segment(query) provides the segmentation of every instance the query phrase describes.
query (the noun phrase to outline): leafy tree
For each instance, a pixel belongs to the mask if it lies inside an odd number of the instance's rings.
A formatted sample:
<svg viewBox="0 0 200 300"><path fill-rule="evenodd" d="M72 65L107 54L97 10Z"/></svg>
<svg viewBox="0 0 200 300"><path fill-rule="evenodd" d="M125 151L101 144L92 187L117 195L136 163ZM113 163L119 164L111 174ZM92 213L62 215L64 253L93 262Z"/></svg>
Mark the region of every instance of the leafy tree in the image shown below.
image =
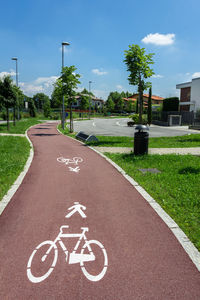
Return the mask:
<svg viewBox="0 0 200 300"><path fill-rule="evenodd" d="M89 108L89 104L90 98L89 100L89 95L85 94L82 94L81 92L80 96L81 100L80 104L80 108L83 110L85 110Z"/></svg>
<svg viewBox="0 0 200 300"><path fill-rule="evenodd" d="M24 108L24 100L25 96L21 89L15 85L13 85L13 88L16 95L16 105L18 108L18 121L20 118L19 110Z"/></svg>
<svg viewBox="0 0 200 300"><path fill-rule="evenodd" d="M38 111L39 109L43 110L44 114L45 117L49 117L51 112L51 106L49 97L46 94L42 93L37 93L37 94L33 96L33 99L35 106L37 109Z"/></svg>
<svg viewBox="0 0 200 300"><path fill-rule="evenodd" d="M63 96L62 86L62 82L60 78L58 78L54 84L53 83L54 87L54 88L53 92L51 96L51 107L54 108L60 108L61 110L62 106ZM67 99L65 95L64 96L65 107L67 104Z"/></svg>
<svg viewBox="0 0 200 300"><path fill-rule="evenodd" d="M151 125L152 119L152 100L151 95L152 97L152 91L150 86L149 90L148 105L147 114L148 124Z"/></svg>
<svg viewBox="0 0 200 300"><path fill-rule="evenodd" d="M34 95L32 99L33 99L35 106L38 109L42 109L40 110L44 109L44 106L46 102L49 102L50 104L50 100L49 98L46 94L42 93L38 93Z"/></svg>
<svg viewBox="0 0 200 300"><path fill-rule="evenodd" d="M68 67L64 67L62 70L62 74L60 78L62 83L62 91L64 96L65 94L68 104L68 105L70 108L70 132L73 132L73 128L72 111L72 103L74 102L76 93L75 90L77 89L77 85L81 82L79 81L80 75L75 73L76 69L76 67L72 65L73 66ZM64 119L63 117L63 121L62 125L64 130Z"/></svg>
<svg viewBox="0 0 200 300"><path fill-rule="evenodd" d="M86 94L90 95L94 97L94 95L90 90L90 92L86 89L84 88L81 93L82 94Z"/></svg>
<svg viewBox="0 0 200 300"><path fill-rule="evenodd" d="M9 131L9 108L15 106L16 98L16 94L13 87L12 80L10 77L11 76L6 76L2 79L0 79L0 98L1 106L5 107L6 108L7 120L7 128Z"/></svg>
<svg viewBox="0 0 200 300"><path fill-rule="evenodd" d="M115 104L111 97L108 97L108 100L106 102L106 107L109 112L113 112Z"/></svg>
<svg viewBox="0 0 200 300"><path fill-rule="evenodd" d="M154 54L155 53L145 54L145 48L140 48L139 45L136 45L132 44L134 45L129 45L129 50L125 50L125 57L124 61L127 66L127 71L131 73L129 74L128 78L129 82L132 85L136 85L138 86L139 98L139 118L140 123L142 123L143 103L143 91L150 87L152 83L148 82L145 82L146 79L150 77L154 74L153 69L150 68L150 65L154 63L152 59L152 58Z"/></svg>
<svg viewBox="0 0 200 300"><path fill-rule="evenodd" d="M26 102L28 102L28 110L31 117L36 117L36 108L34 100L30 97L26 96L25 97Z"/></svg>

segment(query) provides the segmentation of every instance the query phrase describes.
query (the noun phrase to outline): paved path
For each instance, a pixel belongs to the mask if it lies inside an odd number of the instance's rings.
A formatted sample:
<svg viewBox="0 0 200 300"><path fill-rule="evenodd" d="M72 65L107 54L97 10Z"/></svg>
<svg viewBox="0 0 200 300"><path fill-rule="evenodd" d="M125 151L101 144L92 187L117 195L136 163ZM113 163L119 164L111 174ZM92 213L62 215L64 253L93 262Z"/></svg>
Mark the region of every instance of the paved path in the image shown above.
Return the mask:
<svg viewBox="0 0 200 300"><path fill-rule="evenodd" d="M187 154L196 155L200 156L200 147L193 147L189 148L149 148L148 151L149 154L178 154L183 155ZM134 148L126 147L92 147L102 153L106 152L115 153L129 153L134 150L132 149Z"/></svg>
<svg viewBox="0 0 200 300"><path fill-rule="evenodd" d="M169 229L150 206L129 182L106 161L92 150L77 142L58 133L54 124L47 123L42 125L37 125L29 130L28 134L33 143L35 154L32 164L20 187L0 217L0 299L37 299L72 299L94 300L98 299L121 300L133 299L196 300L200 299L200 274L190 259ZM84 232L89 240L98 240L84 246L80 243L82 257L70 254L76 243L75 238L62 238L69 251L66 263L66 256L67 252L63 252L57 240L58 252L55 244L51 243L53 249L48 255L44 256L49 246L44 243L42 248L35 247L45 240L54 241L62 225L69 225L69 228L63 228L63 234L76 234L77 239L82 227L88 227L90 232ZM65 160L68 164L61 163L56 159L61 156L67 158L80 157L84 160L74 159L75 165L71 161ZM78 206L73 202L78 202L85 207ZM90 246L94 255L86 249ZM95 261L82 261L90 258Z"/></svg>

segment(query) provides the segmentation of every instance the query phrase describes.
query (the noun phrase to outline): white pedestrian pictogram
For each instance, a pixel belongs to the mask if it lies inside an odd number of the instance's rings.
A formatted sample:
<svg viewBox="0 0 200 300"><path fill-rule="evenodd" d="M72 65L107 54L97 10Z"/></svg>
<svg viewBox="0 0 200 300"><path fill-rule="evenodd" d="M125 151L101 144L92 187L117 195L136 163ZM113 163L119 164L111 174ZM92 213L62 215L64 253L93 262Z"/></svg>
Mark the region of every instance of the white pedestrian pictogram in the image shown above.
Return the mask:
<svg viewBox="0 0 200 300"><path fill-rule="evenodd" d="M69 168L69 172L70 171L77 173L81 170L80 169L78 165L76 168L68 167Z"/></svg>
<svg viewBox="0 0 200 300"><path fill-rule="evenodd" d="M27 276L29 280L33 283L37 283L41 282L47 278L51 274L55 267L57 262L58 254L58 249L57 245L59 244L65 255L65 260L69 262L69 264L74 264L79 263L82 271L86 278L91 281L97 281L101 280L104 276L107 270L108 264L108 260L107 253L103 245L99 241L95 240L87 240L86 233L89 229L86 227L81 227L82 233L66 233L66 229L70 226L64 225L60 227L60 231L58 235L54 241L48 240L41 243L35 248L30 256L27 266ZM96 274L90 274L91 271L87 271L88 265L93 262L95 263L96 257L93 251L97 249L99 249L97 253L102 255L103 259L101 262L101 270ZM66 238L79 238L72 252L70 254L62 240L62 239ZM41 264L41 271L35 273L34 262L38 263L39 261ZM84 243L81 249L77 252L81 242L82 240ZM48 269L43 270L43 265Z"/></svg>
<svg viewBox="0 0 200 300"><path fill-rule="evenodd" d="M64 217L69 218L75 213L77 212L82 216L80 217L85 218L87 217L83 211L81 211L83 210L81 209L86 210L86 207L80 204L78 203L80 202L74 202L74 205L71 207L67 209L69 210L73 210Z"/></svg>

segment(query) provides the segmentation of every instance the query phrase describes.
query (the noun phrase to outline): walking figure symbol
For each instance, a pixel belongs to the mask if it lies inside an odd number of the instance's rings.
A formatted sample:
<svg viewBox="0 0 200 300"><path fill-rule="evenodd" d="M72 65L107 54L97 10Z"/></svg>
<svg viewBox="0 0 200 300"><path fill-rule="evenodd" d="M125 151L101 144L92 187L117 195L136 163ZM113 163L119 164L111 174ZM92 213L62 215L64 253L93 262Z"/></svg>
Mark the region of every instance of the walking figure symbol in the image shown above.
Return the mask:
<svg viewBox="0 0 200 300"><path fill-rule="evenodd" d="M82 208L84 210L86 210L86 207L80 204L78 203L80 202L74 202L74 205L71 207L67 209L72 211L70 212L64 217L69 218L75 213L77 212L82 216L80 217L85 218L87 217L83 211L82 212Z"/></svg>
<svg viewBox="0 0 200 300"><path fill-rule="evenodd" d="M78 173L80 170L79 166L75 167L77 168L68 167L70 171Z"/></svg>

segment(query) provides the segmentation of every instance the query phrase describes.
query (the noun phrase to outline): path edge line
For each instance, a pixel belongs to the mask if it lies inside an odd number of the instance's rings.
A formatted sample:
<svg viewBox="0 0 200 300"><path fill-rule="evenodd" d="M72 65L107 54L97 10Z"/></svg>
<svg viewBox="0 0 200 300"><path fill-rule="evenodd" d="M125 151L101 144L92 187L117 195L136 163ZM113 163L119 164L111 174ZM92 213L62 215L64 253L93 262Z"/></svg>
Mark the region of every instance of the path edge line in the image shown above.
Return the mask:
<svg viewBox="0 0 200 300"><path fill-rule="evenodd" d="M130 183L143 197L164 222L167 226L172 232L175 236L183 248L194 264L200 273L200 253L193 243L190 240L183 231L178 225L164 210L146 191L146 190L142 187L131 177L119 166L109 158L107 157L102 153L90 146L87 146L101 156L120 172L124 178L130 182Z"/></svg>
<svg viewBox="0 0 200 300"><path fill-rule="evenodd" d="M34 125L29 127L26 131L24 136L25 136L28 141L30 145L30 151L29 156L26 162L23 170L19 175L11 187L8 191L6 195L4 195L4 196L0 202L0 215L1 215L8 204L11 200L15 193L17 191L23 180L31 165L34 155L34 150L33 145L27 134L28 130L37 124Z"/></svg>
<svg viewBox="0 0 200 300"><path fill-rule="evenodd" d="M171 231L174 235L196 267L199 272L200 272L200 253L198 250L178 225L164 210L146 191L143 187L142 187L131 177L119 166L109 158L107 157L102 153L90 146L86 146L98 154L113 166L118 172L122 174L126 180L128 180L131 185L136 189L149 204ZM63 135L80 143L85 145L86 144L82 142L69 136L65 135L57 128L58 131Z"/></svg>

